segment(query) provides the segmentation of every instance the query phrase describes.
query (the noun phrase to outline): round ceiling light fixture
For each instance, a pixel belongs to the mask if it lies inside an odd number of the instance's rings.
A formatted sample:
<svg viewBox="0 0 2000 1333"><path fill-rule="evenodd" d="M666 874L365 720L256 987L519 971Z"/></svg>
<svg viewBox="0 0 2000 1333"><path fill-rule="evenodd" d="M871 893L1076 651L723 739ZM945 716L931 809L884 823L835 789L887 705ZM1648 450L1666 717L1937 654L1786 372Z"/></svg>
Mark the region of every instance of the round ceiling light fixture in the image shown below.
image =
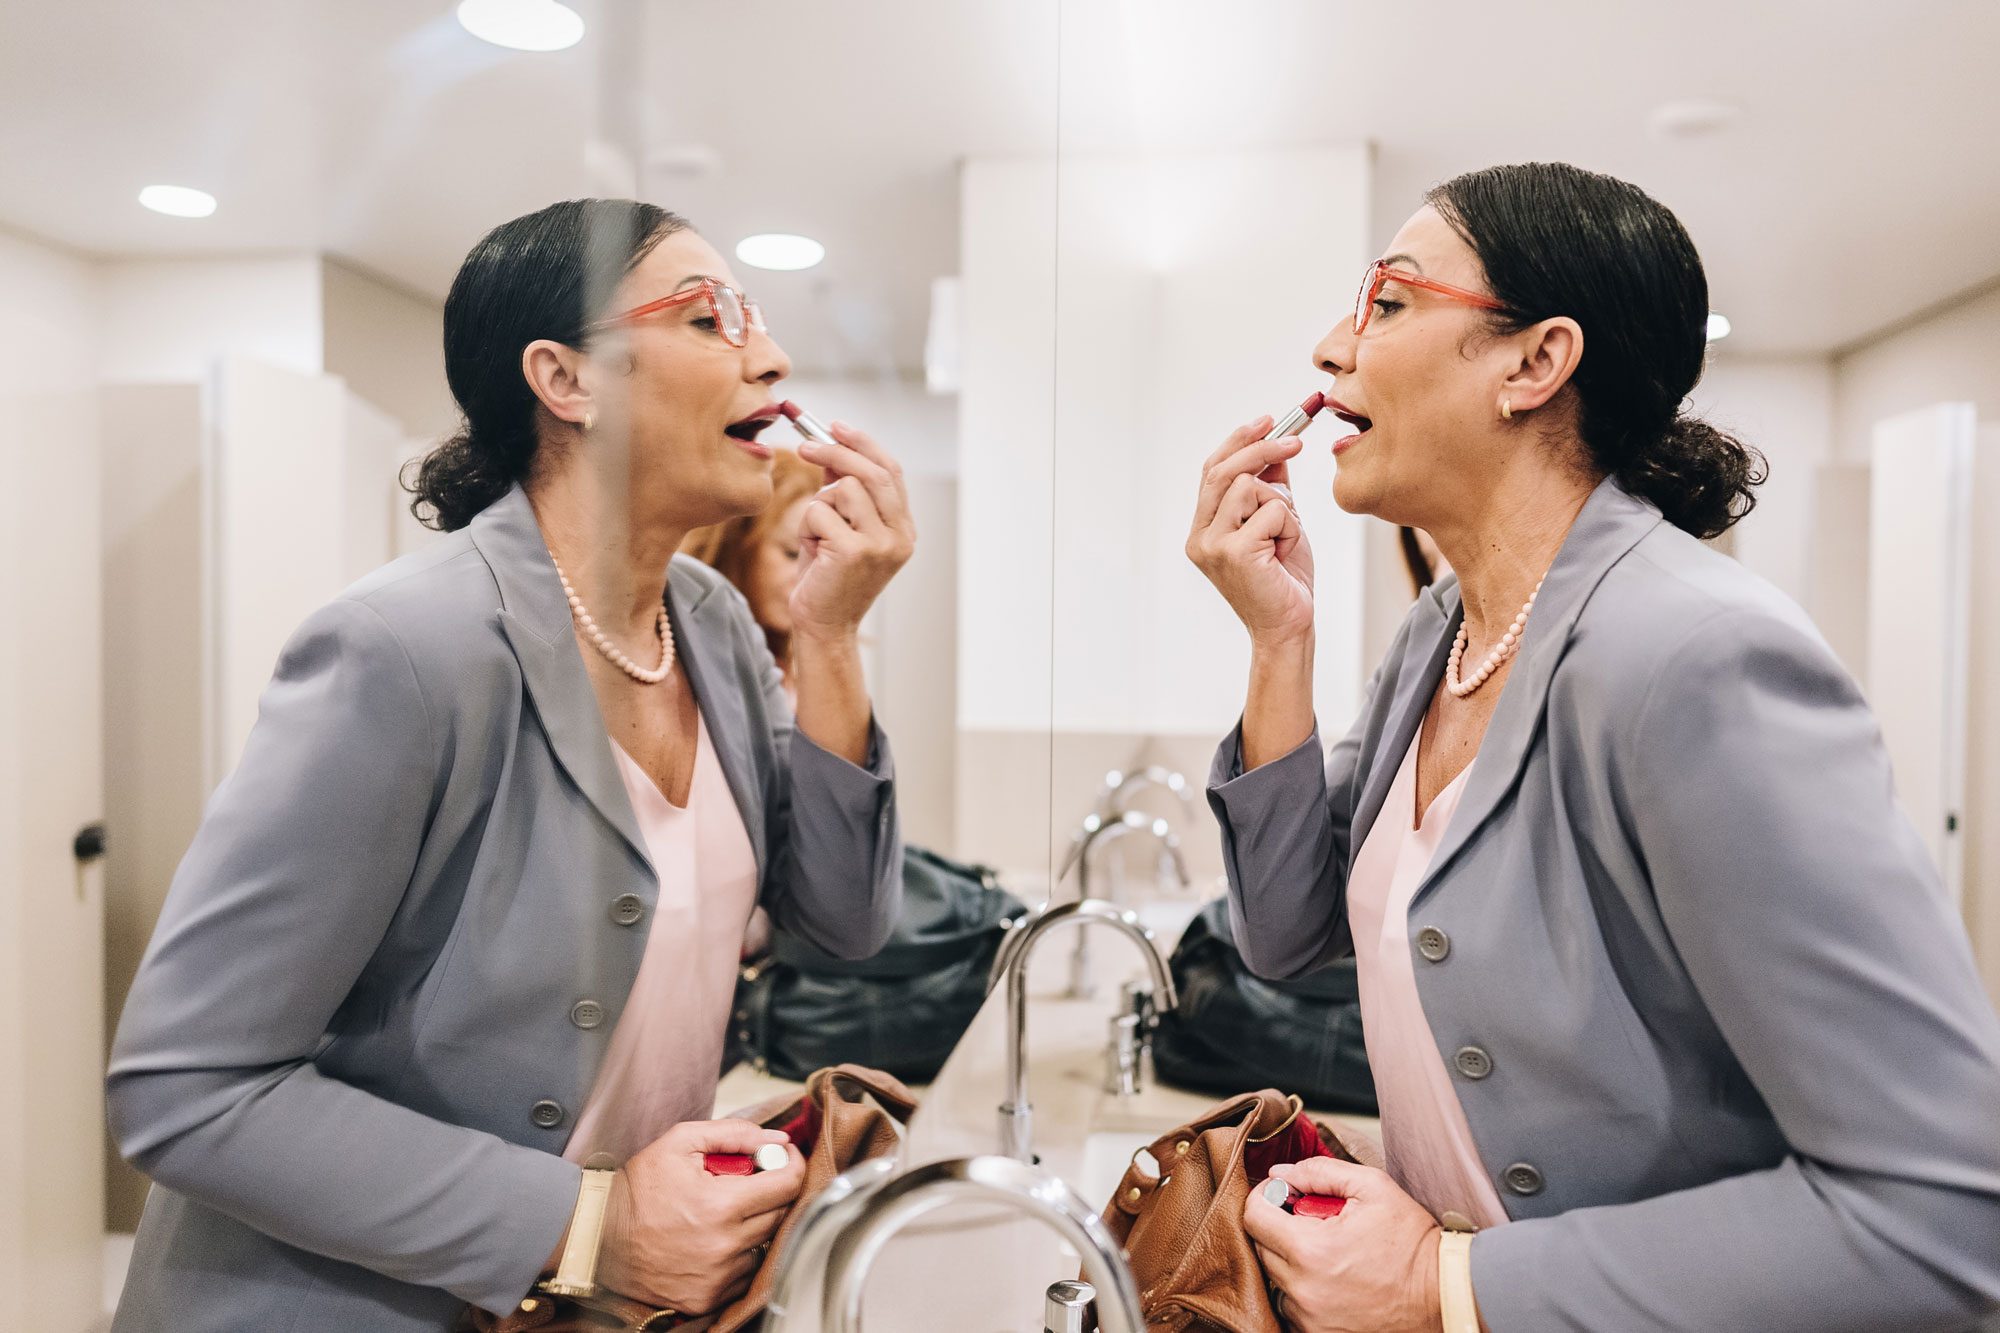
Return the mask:
<svg viewBox="0 0 2000 1333"><path fill-rule="evenodd" d="M741 241L736 248L736 256L743 263L761 269L781 271L794 271L812 268L823 261L825 254L825 247L815 240L799 235L771 233L750 236Z"/></svg>
<svg viewBox="0 0 2000 1333"><path fill-rule="evenodd" d="M186 187L167 185L151 185L139 191L138 202L149 210L169 216L185 218L204 218L213 214L217 206L216 198L206 192Z"/></svg>
<svg viewBox="0 0 2000 1333"><path fill-rule="evenodd" d="M1712 312L1708 315L1706 330L1706 340L1712 343L1728 337L1732 330L1732 325L1727 317L1719 313Z"/></svg>
<svg viewBox="0 0 2000 1333"><path fill-rule="evenodd" d="M584 35L585 25L579 13L556 0L462 0L455 13L459 22L470 34L490 43L510 49L534 52L560 51L576 45Z"/></svg>

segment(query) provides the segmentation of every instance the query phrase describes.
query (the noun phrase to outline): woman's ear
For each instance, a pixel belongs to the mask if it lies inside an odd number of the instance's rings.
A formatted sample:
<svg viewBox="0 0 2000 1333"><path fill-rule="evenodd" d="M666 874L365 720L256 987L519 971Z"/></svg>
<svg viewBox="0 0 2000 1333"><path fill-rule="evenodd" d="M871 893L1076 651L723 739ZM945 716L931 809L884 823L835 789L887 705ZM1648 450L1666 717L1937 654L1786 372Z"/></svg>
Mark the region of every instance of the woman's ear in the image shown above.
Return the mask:
<svg viewBox="0 0 2000 1333"><path fill-rule="evenodd" d="M575 347L543 338L529 344L522 351L522 371L532 391L544 407L559 420L583 427L594 412L592 395L583 378L584 354Z"/></svg>
<svg viewBox="0 0 2000 1333"><path fill-rule="evenodd" d="M1580 361L1583 349L1583 336L1580 324L1568 317L1555 317L1535 324L1515 335L1513 341L1519 352L1518 364L1503 382L1502 391L1516 413L1544 406L1571 379Z"/></svg>

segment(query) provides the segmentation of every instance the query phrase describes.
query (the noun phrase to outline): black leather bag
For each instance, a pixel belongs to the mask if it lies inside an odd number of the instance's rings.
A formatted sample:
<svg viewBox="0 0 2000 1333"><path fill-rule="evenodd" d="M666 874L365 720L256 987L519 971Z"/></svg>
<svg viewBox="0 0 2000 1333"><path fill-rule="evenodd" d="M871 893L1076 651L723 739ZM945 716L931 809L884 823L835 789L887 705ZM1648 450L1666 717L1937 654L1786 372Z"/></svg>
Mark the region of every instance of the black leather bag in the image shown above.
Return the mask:
<svg viewBox="0 0 2000 1333"><path fill-rule="evenodd" d="M1009 922L1027 912L1023 903L1000 887L991 868L957 862L924 848L905 845L903 908L888 944L870 959L840 960L783 931L774 931L768 956L742 967L725 1067L744 1059L781 1078L802 1079L817 1069L848 1062L878 1069L910 1082L927 1082L934 1076L985 1000L988 971Z"/></svg>
<svg viewBox="0 0 2000 1333"><path fill-rule="evenodd" d="M1153 1037L1154 1068L1160 1080L1181 1088L1224 1095L1270 1086L1288 1088L1315 1109L1376 1115L1376 1095L1363 1037L1355 965L1351 957L1296 981L1268 981L1250 974L1232 940L1225 899L1206 906L1189 925L1168 962L1178 990L1179 1007L1162 1016Z"/></svg>

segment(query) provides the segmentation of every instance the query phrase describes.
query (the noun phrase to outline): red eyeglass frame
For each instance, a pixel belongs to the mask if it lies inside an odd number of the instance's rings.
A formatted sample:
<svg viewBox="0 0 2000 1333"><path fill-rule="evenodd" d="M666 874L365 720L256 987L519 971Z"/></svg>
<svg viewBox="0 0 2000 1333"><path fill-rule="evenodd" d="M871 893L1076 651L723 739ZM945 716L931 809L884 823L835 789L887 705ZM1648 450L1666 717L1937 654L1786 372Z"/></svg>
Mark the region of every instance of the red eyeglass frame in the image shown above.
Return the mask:
<svg viewBox="0 0 2000 1333"><path fill-rule="evenodd" d="M1371 263L1364 276L1353 313L1354 333L1358 336L1372 319L1372 308L1383 286L1392 281L1433 292L1475 307L1492 310L1506 309L1505 303L1487 295L1440 282L1410 271L1390 267L1387 260L1378 260Z"/></svg>
<svg viewBox="0 0 2000 1333"><path fill-rule="evenodd" d="M740 349L747 346L749 333L753 330L766 331L760 305L744 293L716 279L703 277L695 286L593 322L588 327L592 330L629 326L648 316L701 299L706 299L719 332L730 346ZM741 342L729 337L716 294L719 289L732 291L744 313L744 334Z"/></svg>

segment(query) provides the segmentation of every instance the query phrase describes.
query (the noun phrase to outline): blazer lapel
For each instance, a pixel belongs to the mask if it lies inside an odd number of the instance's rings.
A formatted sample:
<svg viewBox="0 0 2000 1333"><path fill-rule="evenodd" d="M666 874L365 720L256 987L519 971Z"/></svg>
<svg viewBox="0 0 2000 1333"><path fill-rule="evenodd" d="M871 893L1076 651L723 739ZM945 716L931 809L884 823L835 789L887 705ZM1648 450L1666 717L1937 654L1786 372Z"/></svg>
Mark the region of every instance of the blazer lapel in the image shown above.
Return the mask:
<svg viewBox="0 0 2000 1333"><path fill-rule="evenodd" d="M729 598L714 594L718 584L702 578L693 569L694 561L676 558L669 570L667 603L681 665L686 674L726 779L750 837L760 880L767 861L764 794L758 781L750 744L751 728L746 709L744 686L730 654Z"/></svg>
<svg viewBox="0 0 2000 1333"><path fill-rule="evenodd" d="M498 619L519 663L531 702L560 766L638 859L653 870L573 631L571 616L551 559L524 491L518 485L474 519L469 534L491 569L502 595Z"/></svg>
<svg viewBox="0 0 2000 1333"><path fill-rule="evenodd" d="M1515 784L1542 719L1552 678L1583 608L1612 566L1662 520L1660 513L1607 478L1597 486L1579 514L1546 577L1493 716L1482 739L1464 793L1412 901L1413 907L1430 893L1458 853L1492 815ZM1453 636L1459 617L1453 616Z"/></svg>
<svg viewBox="0 0 2000 1333"><path fill-rule="evenodd" d="M1443 588L1426 588L1404 646L1404 661L1410 665L1397 673L1394 697L1389 706L1379 746L1375 749L1348 842L1349 868L1381 811L1402 759L1424 717L1445 664L1458 622L1450 584Z"/></svg>

